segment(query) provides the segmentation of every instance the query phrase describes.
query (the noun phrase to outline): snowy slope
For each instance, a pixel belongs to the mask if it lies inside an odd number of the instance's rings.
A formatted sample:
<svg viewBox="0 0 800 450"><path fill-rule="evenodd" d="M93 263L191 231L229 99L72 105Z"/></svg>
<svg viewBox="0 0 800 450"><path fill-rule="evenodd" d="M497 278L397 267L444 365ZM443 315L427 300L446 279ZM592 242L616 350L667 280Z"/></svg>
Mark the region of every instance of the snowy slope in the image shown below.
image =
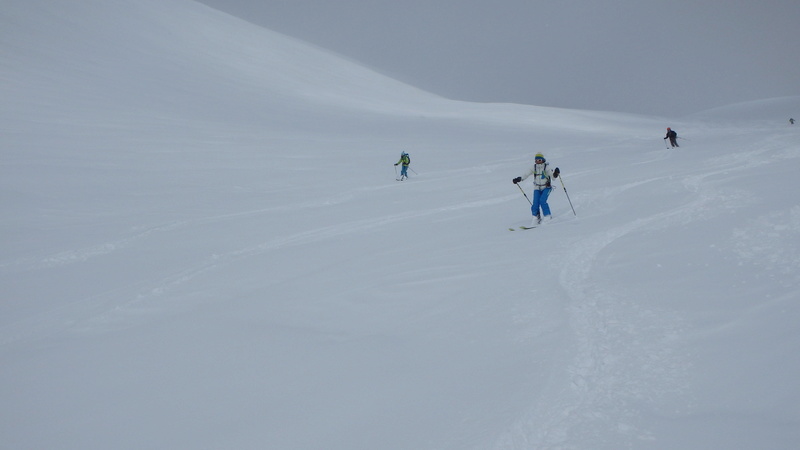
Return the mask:
<svg viewBox="0 0 800 450"><path fill-rule="evenodd" d="M767 100L676 120L512 105L482 105L448 101L386 78L325 52L186 0L10 0L0 8L0 121L4 133L0 145L0 433L4 448L476 449L793 448L800 444L798 295L800 208L796 194L800 128L789 127L785 111L800 111L800 97ZM560 168L577 215L573 215L561 184L552 196L555 224L523 233L505 230L530 221L527 201L509 180L522 173L539 150ZM398 184L393 164L403 149L412 153L412 180ZM664 148L664 127L673 126L684 138L679 149Z"/></svg>

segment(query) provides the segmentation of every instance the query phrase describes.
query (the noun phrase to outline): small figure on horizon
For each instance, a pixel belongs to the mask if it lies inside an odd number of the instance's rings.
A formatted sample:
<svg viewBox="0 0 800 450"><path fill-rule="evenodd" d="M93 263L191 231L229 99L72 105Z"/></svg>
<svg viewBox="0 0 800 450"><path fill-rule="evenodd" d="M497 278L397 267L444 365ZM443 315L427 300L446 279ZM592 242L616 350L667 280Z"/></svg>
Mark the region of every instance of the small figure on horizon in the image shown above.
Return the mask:
<svg viewBox="0 0 800 450"><path fill-rule="evenodd" d="M535 227L543 222L548 223L552 218L550 208L547 201L552 189L551 180L558 177L558 168L555 173L550 170L546 161L542 153L535 154L535 163L524 176L515 178L511 181L516 185L533 175L534 190L531 210L533 217L530 227Z"/></svg>
<svg viewBox="0 0 800 450"><path fill-rule="evenodd" d="M790 125L793 125L795 122L796 121L792 118L789 119Z"/></svg>
<svg viewBox="0 0 800 450"><path fill-rule="evenodd" d="M668 139L672 148L679 147L678 143L677 142L677 132L676 132L669 127L667 127L667 132L665 137L664 138L665 140Z"/></svg>
<svg viewBox="0 0 800 450"><path fill-rule="evenodd" d="M393 165L396 166L402 164L401 168L400 177L396 180L402 181L408 178L407 170L410 164L410 157L407 152L403 151L401 154L400 160Z"/></svg>

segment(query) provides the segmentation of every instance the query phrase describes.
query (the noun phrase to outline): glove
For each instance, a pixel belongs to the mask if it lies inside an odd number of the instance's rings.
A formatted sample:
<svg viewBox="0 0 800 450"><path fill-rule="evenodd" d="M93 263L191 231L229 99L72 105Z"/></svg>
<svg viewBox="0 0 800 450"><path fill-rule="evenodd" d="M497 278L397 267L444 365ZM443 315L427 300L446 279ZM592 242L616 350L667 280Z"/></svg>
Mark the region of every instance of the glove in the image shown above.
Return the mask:
<svg viewBox="0 0 800 450"><path fill-rule="evenodd" d="M560 173L560 169L558 167L554 170L553 174L553 178L558 178L558 177Z"/></svg>
<svg viewBox="0 0 800 450"><path fill-rule="evenodd" d="M396 166L400 163L395 163L394 166Z"/></svg>
<svg viewBox="0 0 800 450"><path fill-rule="evenodd" d="M522 178L521 177L517 177L512 180L512 182L515 184L517 184L522 181Z"/></svg>

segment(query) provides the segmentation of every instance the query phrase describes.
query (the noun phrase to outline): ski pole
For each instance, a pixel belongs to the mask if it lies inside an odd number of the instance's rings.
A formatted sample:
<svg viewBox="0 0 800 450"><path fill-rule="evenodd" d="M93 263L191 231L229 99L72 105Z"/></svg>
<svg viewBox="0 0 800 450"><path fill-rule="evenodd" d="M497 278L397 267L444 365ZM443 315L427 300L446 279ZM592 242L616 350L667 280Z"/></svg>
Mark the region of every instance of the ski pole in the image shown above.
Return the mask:
<svg viewBox="0 0 800 450"><path fill-rule="evenodd" d="M557 170L559 174L558 178L560 181L562 185L562 187L565 193L572 210L573 210L574 215L577 216L577 215L573 206L571 202L570 198L563 182L563 178L560 176L560 172L558 168L555 169Z"/></svg>
<svg viewBox="0 0 800 450"><path fill-rule="evenodd" d="M411 168L410 167L409 165L408 169L412 171L415 175L418 175L418 173Z"/></svg>
<svg viewBox="0 0 800 450"><path fill-rule="evenodd" d="M522 193L528 201L531 206L532 206L532 202L531 201L527 196L523 189L520 187L518 183L515 183L518 187Z"/></svg>
<svg viewBox="0 0 800 450"><path fill-rule="evenodd" d="M397 165L395 163L394 167L396 176L396 179L399 175L397 171Z"/></svg>
<svg viewBox="0 0 800 450"><path fill-rule="evenodd" d="M664 138L664 141L666 149L669 149L669 144L668 146L666 139L668 138Z"/></svg>

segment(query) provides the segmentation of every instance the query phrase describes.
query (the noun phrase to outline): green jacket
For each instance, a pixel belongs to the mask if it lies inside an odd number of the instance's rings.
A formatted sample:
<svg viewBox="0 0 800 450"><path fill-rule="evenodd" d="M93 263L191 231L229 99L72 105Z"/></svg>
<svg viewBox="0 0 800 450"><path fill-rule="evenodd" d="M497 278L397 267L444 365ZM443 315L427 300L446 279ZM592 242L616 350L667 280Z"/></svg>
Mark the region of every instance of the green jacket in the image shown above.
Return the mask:
<svg viewBox="0 0 800 450"><path fill-rule="evenodd" d="M405 154L407 155L402 155L400 159L395 165L401 164L404 166L408 166L410 163L410 159L409 155Z"/></svg>

